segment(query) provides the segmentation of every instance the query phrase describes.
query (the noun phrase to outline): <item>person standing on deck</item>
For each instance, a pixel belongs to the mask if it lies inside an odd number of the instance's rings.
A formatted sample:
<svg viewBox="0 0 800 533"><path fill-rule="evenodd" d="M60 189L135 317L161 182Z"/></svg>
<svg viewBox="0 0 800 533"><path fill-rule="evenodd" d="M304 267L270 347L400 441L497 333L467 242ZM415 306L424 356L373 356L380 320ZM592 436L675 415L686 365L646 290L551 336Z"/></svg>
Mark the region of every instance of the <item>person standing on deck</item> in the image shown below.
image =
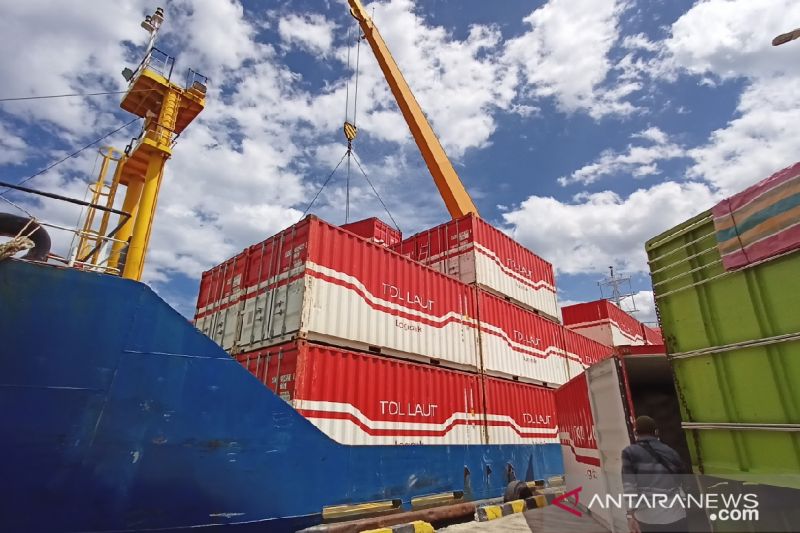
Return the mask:
<svg viewBox="0 0 800 533"><path fill-rule="evenodd" d="M654 495L667 495L669 502L673 502L676 496L682 495L680 475L687 473L678 453L657 438L657 426L655 420L648 416L639 416L635 421L636 442L622 450L622 477L625 494L646 495L649 501L655 501ZM679 532L683 533L688 531L687 510L680 504L663 506L657 505L642 506L627 510L628 524L631 533Z"/></svg>

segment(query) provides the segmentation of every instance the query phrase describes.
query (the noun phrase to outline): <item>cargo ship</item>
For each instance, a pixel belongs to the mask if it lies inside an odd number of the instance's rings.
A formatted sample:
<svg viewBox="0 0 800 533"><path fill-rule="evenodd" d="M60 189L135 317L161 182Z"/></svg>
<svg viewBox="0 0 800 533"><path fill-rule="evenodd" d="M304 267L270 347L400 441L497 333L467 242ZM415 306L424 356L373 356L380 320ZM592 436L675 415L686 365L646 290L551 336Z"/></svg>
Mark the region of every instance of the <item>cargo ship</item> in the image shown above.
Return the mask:
<svg viewBox="0 0 800 533"><path fill-rule="evenodd" d="M323 522L501 496L511 482L544 480L564 473L554 391L587 367L612 356L616 336L592 338L580 333L586 322L565 320L557 304L553 267L481 218L375 27L358 0L348 0L439 189L452 220L406 239L387 225L373 218L339 228L311 215L206 272L201 279L196 313L192 324L140 282L164 168L178 136L204 110L207 79L192 71L185 85L172 80L172 58L154 46L165 13L159 9L142 23L151 36L140 66L122 72L130 85L120 107L144 119L142 133L122 152L106 149L82 227L76 229L77 245L66 258L48 252L47 223L6 214L2 231L13 239L0 250L1 399L6 430L0 448L6 483L0 510L0 525L8 531L119 531L213 529L292 531ZM606 312L592 319L600 332L625 331L643 345L648 332L598 303ZM351 143L357 130L346 122L344 129ZM13 258L19 250L33 247L23 259ZM42 192L11 185L26 194ZM124 190L121 210L113 207Z"/></svg>

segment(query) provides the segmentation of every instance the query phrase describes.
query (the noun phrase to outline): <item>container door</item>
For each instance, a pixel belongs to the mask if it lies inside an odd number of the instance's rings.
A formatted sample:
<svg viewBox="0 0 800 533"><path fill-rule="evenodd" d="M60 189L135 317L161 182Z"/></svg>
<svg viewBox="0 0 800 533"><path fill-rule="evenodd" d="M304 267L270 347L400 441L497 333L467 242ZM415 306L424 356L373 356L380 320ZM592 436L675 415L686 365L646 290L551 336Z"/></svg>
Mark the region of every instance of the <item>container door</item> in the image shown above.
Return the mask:
<svg viewBox="0 0 800 533"><path fill-rule="evenodd" d="M623 492L621 473L621 452L631 441L632 435L619 362L616 358L610 358L594 365L556 390L556 405L560 437L568 491L580 489L579 502L586 507L596 494L605 501L606 493L616 497ZM595 505L591 507L592 514L610 530L616 532L628 532L624 509L602 509Z"/></svg>
<svg viewBox="0 0 800 533"><path fill-rule="evenodd" d="M244 350L251 348L251 345L261 340L260 335L260 330L255 326L257 313L259 312L256 304L259 299L255 292L243 301L242 322L241 333L236 344ZM258 333L258 338L255 337Z"/></svg>
<svg viewBox="0 0 800 533"><path fill-rule="evenodd" d="M206 317L207 322L209 329L209 335L213 341L220 345L222 344L224 328L224 324L225 310L218 309Z"/></svg>
<svg viewBox="0 0 800 533"><path fill-rule="evenodd" d="M221 311L223 317L221 347L227 351L233 347L236 340L240 325L240 310L241 302L237 302L225 310Z"/></svg>
<svg viewBox="0 0 800 533"><path fill-rule="evenodd" d="M251 294L243 303L241 334L238 343L245 350L259 346L261 342L265 337L269 337L268 328L269 320L272 316L272 298L277 289L264 289L259 292Z"/></svg>
<svg viewBox="0 0 800 533"><path fill-rule="evenodd" d="M197 329L205 334L207 333L205 328L206 317L204 316L199 318L195 318L194 323L194 324L196 328Z"/></svg>
<svg viewBox="0 0 800 533"><path fill-rule="evenodd" d="M602 475L608 492L613 495L623 494L623 487L621 473L621 453L624 448L631 444L633 435L627 406L629 405L624 386L620 362L617 358L611 358L590 367L586 370L590 401L595 423L595 436L600 457ZM624 509L610 509L611 519L610 527L612 531L627 532L628 528Z"/></svg>

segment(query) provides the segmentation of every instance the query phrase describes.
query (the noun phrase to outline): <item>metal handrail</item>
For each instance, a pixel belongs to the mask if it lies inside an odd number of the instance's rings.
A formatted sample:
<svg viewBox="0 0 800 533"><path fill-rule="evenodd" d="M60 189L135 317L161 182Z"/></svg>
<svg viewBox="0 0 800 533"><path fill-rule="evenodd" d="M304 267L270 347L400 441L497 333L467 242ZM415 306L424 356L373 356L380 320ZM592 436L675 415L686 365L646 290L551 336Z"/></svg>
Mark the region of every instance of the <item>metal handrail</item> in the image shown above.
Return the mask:
<svg viewBox="0 0 800 533"><path fill-rule="evenodd" d="M208 77L196 71L191 68L188 68L187 73L185 87L187 89L191 88L194 82L199 82L206 86L208 85L209 79Z"/></svg>
<svg viewBox="0 0 800 533"><path fill-rule="evenodd" d="M96 264L88 262L89 258L96 252L109 243L116 242L125 242L113 237L131 217L130 213L94 203L44 191L34 189L0 181L0 186L26 193L40 196L95 209L118 215L119 219L118 225L106 235L102 235L84 232L81 228L69 228L51 223L36 220L40 225L72 233L77 236L90 237L96 241L95 246L82 258L76 257L79 251L76 245L70 251L70 258L66 261L69 266L81 265L107 273L119 274L120 269L102 265L110 259L110 256ZM64 259L52 254L51 257L58 259Z"/></svg>
<svg viewBox="0 0 800 533"><path fill-rule="evenodd" d="M165 78L170 81L175 62L175 57L170 55L154 46L144 57L138 65L130 79L129 84L133 84L139 75L145 70L149 68L165 77ZM158 67L154 61L154 52L159 54L156 58L158 62L164 66Z"/></svg>

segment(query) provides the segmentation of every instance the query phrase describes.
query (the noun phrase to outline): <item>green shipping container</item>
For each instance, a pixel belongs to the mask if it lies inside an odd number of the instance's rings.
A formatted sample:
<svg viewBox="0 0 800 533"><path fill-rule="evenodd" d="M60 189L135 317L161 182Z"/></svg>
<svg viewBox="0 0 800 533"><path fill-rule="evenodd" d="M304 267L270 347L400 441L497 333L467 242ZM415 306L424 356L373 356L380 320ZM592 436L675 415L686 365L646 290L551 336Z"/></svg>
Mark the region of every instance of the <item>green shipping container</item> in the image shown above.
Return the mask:
<svg viewBox="0 0 800 533"><path fill-rule="evenodd" d="M695 472L732 479L800 489L800 250L736 271L724 271L719 254L711 211L707 211L652 239L646 244L657 307L681 405L684 426Z"/></svg>

